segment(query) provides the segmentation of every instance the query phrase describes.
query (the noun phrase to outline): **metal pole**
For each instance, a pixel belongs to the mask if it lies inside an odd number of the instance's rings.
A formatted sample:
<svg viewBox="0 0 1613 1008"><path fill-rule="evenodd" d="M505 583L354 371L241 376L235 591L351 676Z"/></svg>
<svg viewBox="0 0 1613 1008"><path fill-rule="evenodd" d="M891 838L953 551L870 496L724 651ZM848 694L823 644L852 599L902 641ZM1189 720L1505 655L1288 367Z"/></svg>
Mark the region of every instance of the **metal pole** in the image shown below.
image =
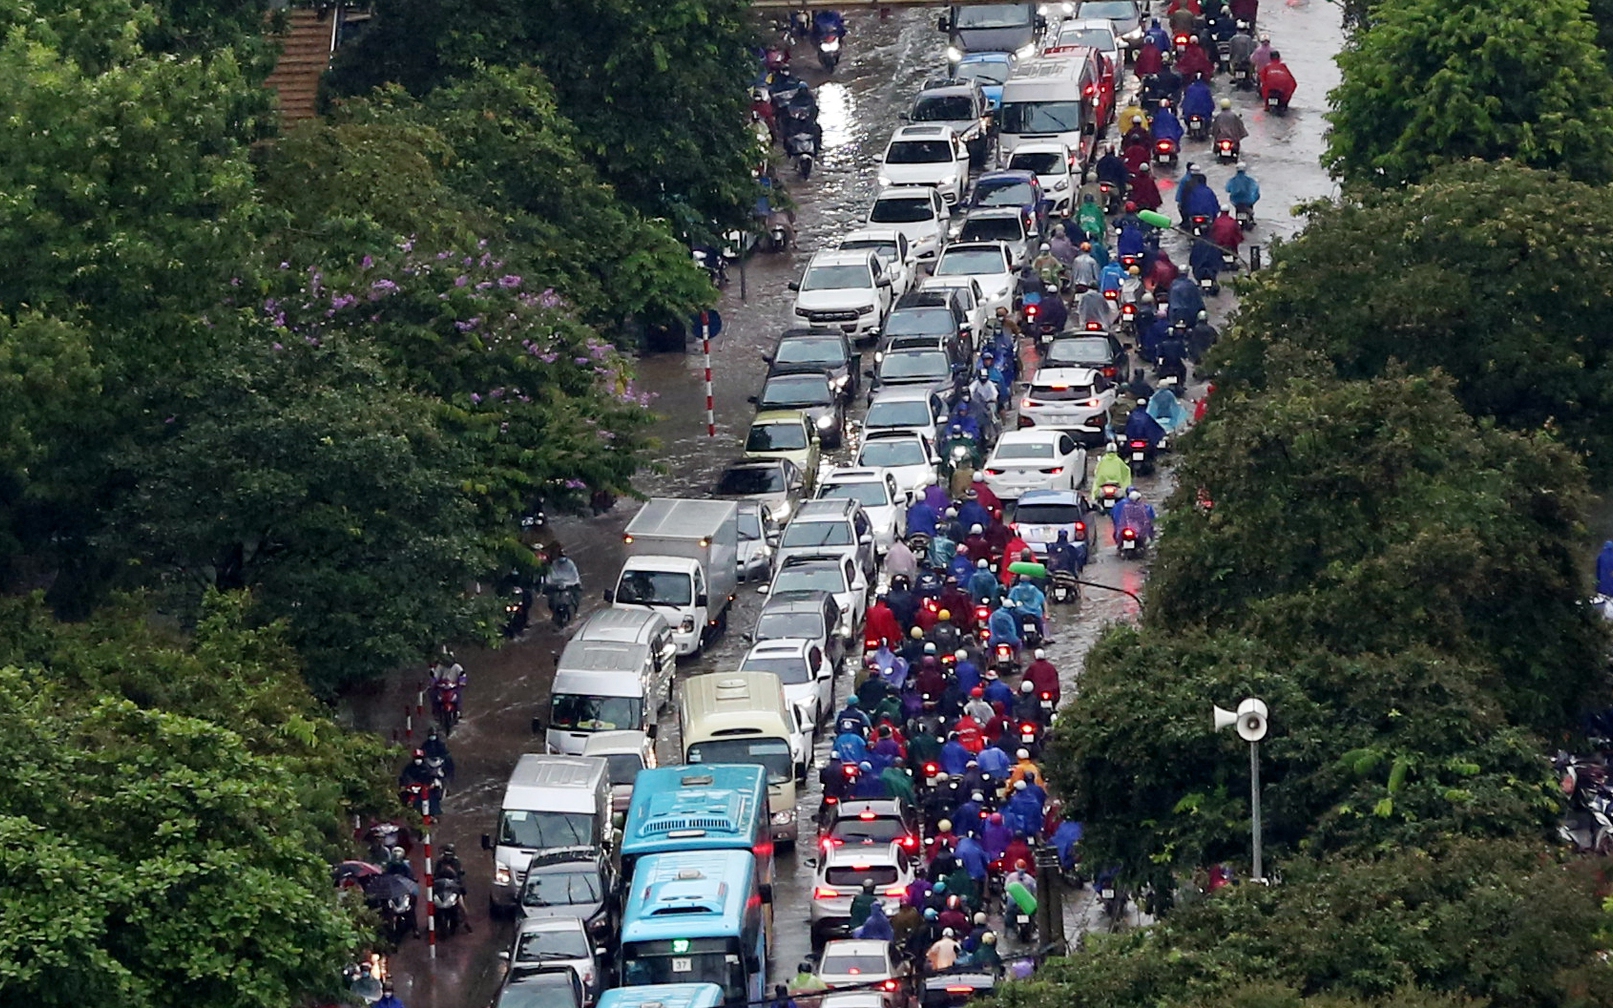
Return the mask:
<svg viewBox="0 0 1613 1008"><path fill-rule="evenodd" d="M431 830L433 818L431 814L432 789L428 787L422 791L423 844L425 861L423 895L425 896L429 958L434 961L437 953L437 939L435 923L435 904L432 898L434 885L433 870L433 852Z"/></svg>
<svg viewBox="0 0 1613 1008"><path fill-rule="evenodd" d="M1251 245L1249 251L1249 269L1251 273L1260 269L1262 265L1261 245Z"/></svg>
<svg viewBox="0 0 1613 1008"><path fill-rule="evenodd" d="M1034 852L1037 882L1037 927L1040 939L1039 943L1044 949L1055 943L1056 937L1062 928L1062 909L1058 889L1057 875L1059 871L1056 850L1047 846L1040 846Z"/></svg>
<svg viewBox="0 0 1613 1008"><path fill-rule="evenodd" d="M704 369L704 384L708 437L715 438L716 430L714 415L714 403L711 360L709 314L702 310L700 317L700 323Z"/></svg>
<svg viewBox="0 0 1613 1008"><path fill-rule="evenodd" d="M1253 880L1263 880L1261 811L1260 796L1259 743L1254 741L1250 745L1252 837L1253 859Z"/></svg>

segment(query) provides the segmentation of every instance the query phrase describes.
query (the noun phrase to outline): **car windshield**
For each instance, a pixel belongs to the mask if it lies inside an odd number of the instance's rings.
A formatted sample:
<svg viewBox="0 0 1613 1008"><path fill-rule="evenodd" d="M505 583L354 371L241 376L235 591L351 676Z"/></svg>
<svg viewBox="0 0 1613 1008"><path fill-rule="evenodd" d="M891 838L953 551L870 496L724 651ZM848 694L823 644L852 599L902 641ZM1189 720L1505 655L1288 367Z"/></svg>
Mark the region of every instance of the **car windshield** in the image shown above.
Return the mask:
<svg viewBox="0 0 1613 1008"><path fill-rule="evenodd" d="M615 753L605 755L608 775L611 785L632 785L638 774L644 767L643 757L637 753Z"/></svg>
<svg viewBox="0 0 1613 1008"><path fill-rule="evenodd" d="M838 953L824 955L819 972L826 975L835 976L862 974L883 977L890 973L890 965L885 956L874 954L857 954Z"/></svg>
<svg viewBox="0 0 1613 1008"><path fill-rule="evenodd" d="M798 422L753 424L747 437L745 450L751 452L790 451L805 450L808 446L808 436L805 426Z"/></svg>
<svg viewBox="0 0 1613 1008"><path fill-rule="evenodd" d="M552 959L579 959L588 958L592 952L582 928L567 928L556 930L542 930L523 933L518 939L516 951L513 959L516 964Z"/></svg>
<svg viewBox="0 0 1613 1008"><path fill-rule="evenodd" d="M544 907L600 903L603 899L601 882L597 872L591 871L539 873L534 871L529 873L521 897L522 904L531 907Z"/></svg>
<svg viewBox="0 0 1613 1008"><path fill-rule="evenodd" d="M950 362L946 353L941 351L906 350L886 355L881 365L880 376L884 381L912 379L946 378L950 373Z"/></svg>
<svg viewBox="0 0 1613 1008"><path fill-rule="evenodd" d="M688 763L737 764L761 765L765 768L770 784L780 784L792 779L793 763L788 742L777 738L748 738L711 740L690 745L687 750Z"/></svg>
<svg viewBox="0 0 1613 1008"><path fill-rule="evenodd" d="M830 867L825 870L825 880L828 885L838 887L860 887L864 880L872 880L876 886L887 886L895 883L899 876L896 866L883 865L865 866L852 866Z"/></svg>
<svg viewBox="0 0 1613 1008"><path fill-rule="evenodd" d="M884 482L880 480L869 480L853 482L837 482L826 485L820 490L819 499L843 499L856 500L865 507L887 507L891 502Z"/></svg>
<svg viewBox="0 0 1613 1008"><path fill-rule="evenodd" d="M907 835L907 828L901 821L891 818L877 818L863 819L855 817L846 817L836 821L829 835L834 838L852 844L870 843L875 844L887 844Z"/></svg>
<svg viewBox="0 0 1613 1008"><path fill-rule="evenodd" d="M1049 348L1046 363L1066 363L1107 364L1111 362L1113 356L1112 349L1106 340L1101 338L1082 337L1069 339L1056 339Z"/></svg>
<svg viewBox="0 0 1613 1008"><path fill-rule="evenodd" d="M514 810L506 809L500 818L498 845L536 850L559 847L591 846L598 842L594 832L596 818L590 813Z"/></svg>
<svg viewBox="0 0 1613 1008"><path fill-rule="evenodd" d="M971 79L980 81L984 85L1000 85L1005 82L1010 72L1008 61L1004 60L982 60L965 62L958 67L957 76L961 79Z"/></svg>
<svg viewBox="0 0 1613 1008"><path fill-rule="evenodd" d="M955 18L953 26L955 30L1029 27L1032 23L1033 9L1031 4L997 4L974 6L954 6Z"/></svg>
<svg viewBox="0 0 1613 1008"><path fill-rule="evenodd" d="M1073 504L1038 503L1018 506L1014 511L1012 518L1014 522L1028 524L1072 524L1081 518L1080 506Z"/></svg>
<svg viewBox="0 0 1613 1008"><path fill-rule="evenodd" d="M840 246L841 250L873 250L885 263L893 263L897 261L898 251L896 243L892 241L868 239L869 240L854 240L842 242ZM928 218L918 218L922 220Z"/></svg>
<svg viewBox="0 0 1613 1008"><path fill-rule="evenodd" d="M810 640L827 636L822 615L816 612L764 612L758 621L754 635L759 640L797 639Z"/></svg>
<svg viewBox="0 0 1613 1008"><path fill-rule="evenodd" d="M957 275L981 275L1000 274L1007 271L1007 265L1002 251L997 248L949 250L943 254L934 272L936 276Z"/></svg>
<svg viewBox="0 0 1613 1008"><path fill-rule="evenodd" d="M1078 401L1092 398L1094 391L1091 385L1065 385L1057 384L1049 385L1033 384L1028 392L1028 396L1033 399L1045 401Z"/></svg>
<svg viewBox="0 0 1613 1008"><path fill-rule="evenodd" d="M783 685L802 684L812 681L804 660L798 656L777 656L775 657L748 657L742 663L740 671L768 672L776 674Z"/></svg>
<svg viewBox="0 0 1613 1008"><path fill-rule="evenodd" d="M759 513L742 511L738 514L737 531L740 539L754 541L762 538L761 522Z"/></svg>
<svg viewBox="0 0 1613 1008"><path fill-rule="evenodd" d="M780 364L823 364L829 367L843 365L846 361L846 354L840 340L832 338L816 338L804 337L783 340L779 343L775 357L775 361Z"/></svg>
<svg viewBox="0 0 1613 1008"><path fill-rule="evenodd" d="M1089 27L1078 29L1070 29L1060 35L1057 41L1058 46L1089 46L1106 51L1115 49L1113 33L1106 29Z"/></svg>
<svg viewBox="0 0 1613 1008"><path fill-rule="evenodd" d="M843 573L837 565L819 564L817 565L788 567L777 575L773 584L773 592L780 592L800 590L818 590L833 593L846 593L849 589Z"/></svg>
<svg viewBox="0 0 1613 1008"><path fill-rule="evenodd" d="M679 607L689 605L693 598L691 577L688 573L634 570L623 573L616 591L616 601L627 604L660 605Z"/></svg>
<svg viewBox="0 0 1613 1008"><path fill-rule="evenodd" d="M779 493L785 491L785 482L780 468L776 466L770 466L763 468L733 468L726 471L718 482L717 493L721 495L747 495Z"/></svg>
<svg viewBox="0 0 1613 1008"><path fill-rule="evenodd" d="M802 291L850 289L865 289L873 286L868 268L862 264L814 266L808 269L800 286Z"/></svg>
<svg viewBox="0 0 1613 1008"><path fill-rule="evenodd" d="M952 335L955 325L950 309L943 307L925 308L918 307L898 309L889 316L885 330L887 336L910 335Z"/></svg>
<svg viewBox="0 0 1613 1008"><path fill-rule="evenodd" d="M933 424L927 405L922 401L911 400L907 401L876 401L870 405L865 421L865 428L896 427L927 427Z"/></svg>
<svg viewBox="0 0 1613 1008"><path fill-rule="evenodd" d="M951 144L945 140L910 140L894 142L887 149L884 160L888 164L915 164L944 163L953 160Z"/></svg>
<svg viewBox="0 0 1613 1008"><path fill-rule="evenodd" d="M853 538L850 526L845 520L810 522L795 521L786 526L781 541L782 546L788 548L827 546L848 546L853 544Z"/></svg>
<svg viewBox="0 0 1613 1008"><path fill-rule="evenodd" d="M495 1008L567 1008L577 1004L575 991L570 978L571 970L558 980L547 976L535 977L523 977L507 984L499 994Z"/></svg>
<svg viewBox="0 0 1613 1008"><path fill-rule="evenodd" d="M1063 158L1056 152L1016 152L1011 158L1007 167L1014 170L1030 171L1040 175L1063 174L1066 169Z"/></svg>
<svg viewBox="0 0 1613 1008"><path fill-rule="evenodd" d="M990 183L983 186L978 185L973 199L977 205L991 207L1021 207L1030 205L1036 201L1036 194L1032 184L1022 181Z"/></svg>
<svg viewBox="0 0 1613 1008"><path fill-rule="evenodd" d="M783 407L798 407L830 404L832 398L827 381L820 376L782 376L766 382L760 401L766 408Z"/></svg>
<svg viewBox="0 0 1613 1008"><path fill-rule="evenodd" d="M1023 459L1050 459L1054 457L1053 444L1045 442L1012 442L998 444L993 458L1000 460Z"/></svg>
<svg viewBox="0 0 1613 1008"><path fill-rule="evenodd" d="M934 216L933 205L928 197L879 199L875 202L869 216L870 223L918 223L932 220Z"/></svg>
<svg viewBox="0 0 1613 1008"><path fill-rule="evenodd" d="M917 100L909 118L915 122L944 122L966 120L973 118L974 114L973 100L967 95L946 95L944 96L922 96Z"/></svg>
<svg viewBox="0 0 1613 1008"><path fill-rule="evenodd" d="M1054 101L1050 102L1019 102L1005 103L1001 111L1001 131L1010 134L1037 133L1066 133L1078 131L1081 126L1081 104L1077 101Z"/></svg>
<svg viewBox="0 0 1613 1008"><path fill-rule="evenodd" d="M596 696L557 693L552 696L552 727L575 731L599 731L636 729L641 726L642 702L639 698Z"/></svg>
<svg viewBox="0 0 1613 1008"><path fill-rule="evenodd" d="M958 236L959 241L1020 241L1024 239L1024 233L1020 220L1016 217L992 217L988 218L975 218L966 220Z"/></svg>
<svg viewBox="0 0 1613 1008"><path fill-rule="evenodd" d="M857 459L857 465L871 467L889 467L927 465L929 461L922 446L918 441L909 439L893 439L889 440L874 440L865 443Z"/></svg>
<svg viewBox="0 0 1613 1008"><path fill-rule="evenodd" d="M1138 18L1138 10L1133 0L1091 0L1081 4L1077 12L1077 17L1083 19L1131 20Z"/></svg>

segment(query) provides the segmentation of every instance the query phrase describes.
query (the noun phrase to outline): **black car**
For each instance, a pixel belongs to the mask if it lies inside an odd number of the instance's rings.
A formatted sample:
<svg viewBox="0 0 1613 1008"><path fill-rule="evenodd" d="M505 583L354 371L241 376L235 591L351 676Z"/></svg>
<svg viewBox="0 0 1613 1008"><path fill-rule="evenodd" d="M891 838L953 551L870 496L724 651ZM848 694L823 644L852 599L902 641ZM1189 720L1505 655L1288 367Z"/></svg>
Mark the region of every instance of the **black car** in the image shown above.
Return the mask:
<svg viewBox="0 0 1613 1008"><path fill-rule="evenodd" d="M830 449L839 448L843 441L845 421L845 402L826 372L802 372L801 373L773 375L766 380L762 392L757 396L749 397L749 401L761 410L800 410L806 413L813 422L824 447Z"/></svg>
<svg viewBox="0 0 1613 1008"><path fill-rule="evenodd" d="M811 373L826 373L843 398L849 400L860 386L859 355L845 334L837 330L793 328L783 333L772 354L762 356L769 366L768 375Z"/></svg>
<svg viewBox="0 0 1613 1008"><path fill-rule="evenodd" d="M604 941L612 932L615 914L615 876L610 860L595 848L569 847L542 851L532 858L517 903L518 915L527 919L556 916L575 917L583 921L591 937L596 941Z"/></svg>
<svg viewBox="0 0 1613 1008"><path fill-rule="evenodd" d="M532 970L512 970L508 975L493 1004L493 1008L583 1008L584 998L581 980L573 969L567 968Z"/></svg>
<svg viewBox="0 0 1613 1008"><path fill-rule="evenodd" d="M995 973L964 968L954 972L945 972L928 976L924 979L919 1008L956 1008L975 998L983 999L991 995L996 985Z"/></svg>
<svg viewBox="0 0 1613 1008"><path fill-rule="evenodd" d="M1042 362L1043 367L1082 367L1098 369L1103 376L1118 382L1129 381L1127 347L1114 334L1096 331L1057 336L1050 345Z"/></svg>
<svg viewBox="0 0 1613 1008"><path fill-rule="evenodd" d="M963 365L968 363L967 343L960 334L956 317L950 305L943 303L932 305L917 305L897 308L889 315L885 330L874 356L876 366L882 362L887 354L895 350L944 347L953 363ZM945 292L952 296L956 292Z"/></svg>
<svg viewBox="0 0 1613 1008"><path fill-rule="evenodd" d="M963 346L965 357L973 353L973 335L969 308L962 293L957 290L948 288L937 289L913 291L900 298L892 310L892 317L898 310L926 308L945 308L952 318L956 336ZM890 333L889 320L885 332Z"/></svg>

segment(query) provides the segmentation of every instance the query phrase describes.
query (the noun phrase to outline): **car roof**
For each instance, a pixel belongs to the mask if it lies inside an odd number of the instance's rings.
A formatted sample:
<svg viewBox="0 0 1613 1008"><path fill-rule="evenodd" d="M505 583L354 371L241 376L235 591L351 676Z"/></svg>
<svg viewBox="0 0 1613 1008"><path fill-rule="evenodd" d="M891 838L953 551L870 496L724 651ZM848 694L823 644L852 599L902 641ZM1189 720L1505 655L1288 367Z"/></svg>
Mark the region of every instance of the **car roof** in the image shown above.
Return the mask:
<svg viewBox="0 0 1613 1008"><path fill-rule="evenodd" d="M1069 385L1086 385L1094 383L1098 374L1097 369L1088 367L1057 366L1040 368L1031 376L1030 385L1064 384Z"/></svg>
<svg viewBox="0 0 1613 1008"><path fill-rule="evenodd" d="M1006 252L1006 242L1000 241L969 241L965 242L950 242L941 252L942 258L950 253L988 249L992 249L1002 252ZM1005 257L1005 267L1008 265Z"/></svg>
<svg viewBox="0 0 1613 1008"><path fill-rule="evenodd" d="M584 744L585 755L596 755L642 753L647 739L646 733L640 730L613 730L592 733Z"/></svg>
<svg viewBox="0 0 1613 1008"><path fill-rule="evenodd" d="M804 518L813 521L849 520L854 513L860 506L854 501L846 499L831 499L823 500L815 499L801 503L791 523Z"/></svg>
<svg viewBox="0 0 1613 1008"><path fill-rule="evenodd" d="M517 927L517 935L536 932L585 930L586 926L581 918L573 916L558 915L549 917L526 918L519 921Z"/></svg>
<svg viewBox="0 0 1613 1008"><path fill-rule="evenodd" d="M530 864L529 874L547 869L555 873L563 871L575 871L580 869L603 870L603 854L597 848L582 846L571 847L547 848L533 855Z"/></svg>
<svg viewBox="0 0 1613 1008"><path fill-rule="evenodd" d="M867 227L850 232L839 239L839 245L851 241L884 241L894 242L900 237L901 233L897 228ZM893 187L889 189L881 190L876 199L883 197L886 193L894 191L904 193L909 190L921 190L928 192L927 187Z"/></svg>
<svg viewBox="0 0 1613 1008"><path fill-rule="evenodd" d="M880 189L875 196L875 201L890 198L920 198L928 200L935 190L929 186L911 185L904 186L891 186Z"/></svg>
<svg viewBox="0 0 1613 1008"><path fill-rule="evenodd" d="M882 850L876 845L838 846L826 852L826 856L821 863L821 867L841 867L863 865L887 867L903 867L904 861L899 851L899 843L894 841Z"/></svg>
<svg viewBox="0 0 1613 1008"><path fill-rule="evenodd" d="M879 939L835 939L825 943L823 953L826 958L831 952L836 952L863 955L872 954L884 955L890 951L890 942Z"/></svg>
<svg viewBox="0 0 1613 1008"><path fill-rule="evenodd" d="M979 85L971 79L951 78L944 78L926 81L916 96L915 101L927 95L969 92Z"/></svg>
<svg viewBox="0 0 1613 1008"><path fill-rule="evenodd" d="M1026 491L1022 494L1017 503L1021 505L1042 503L1049 504L1078 504L1080 500L1080 495L1077 491L1069 490L1039 489Z"/></svg>
<svg viewBox="0 0 1613 1008"><path fill-rule="evenodd" d="M981 174L976 181L976 185L1000 181L1035 182L1038 177L1032 172L1021 169L998 169Z"/></svg>
<svg viewBox="0 0 1613 1008"><path fill-rule="evenodd" d="M775 638L759 642L753 645L742 659L742 663L754 656L791 657L801 657L809 647L817 646L815 641L796 638Z"/></svg>
<svg viewBox="0 0 1613 1008"><path fill-rule="evenodd" d="M904 126L896 130L892 135L891 142L910 140L946 138L951 138L956 133L950 126L943 124L922 124Z"/></svg>
<svg viewBox="0 0 1613 1008"><path fill-rule="evenodd" d="M847 813L859 814L864 810L871 810L877 815L893 815L902 816L906 812L901 799L893 798L848 798L839 803L836 812L836 819L851 817Z"/></svg>
<svg viewBox="0 0 1613 1008"><path fill-rule="evenodd" d="M823 249L813 254L807 267L830 265L854 265L865 264L871 254L871 250L855 250Z"/></svg>
<svg viewBox="0 0 1613 1008"><path fill-rule="evenodd" d="M1056 442L1059 437L1064 436L1064 432L1050 428L1032 427L1005 432L1001 434L993 453L1004 444L1035 444Z"/></svg>
<svg viewBox="0 0 1613 1008"><path fill-rule="evenodd" d="M724 468L724 472L738 470L762 470L782 468L783 459L775 458L743 458L728 463Z"/></svg>
<svg viewBox="0 0 1613 1008"><path fill-rule="evenodd" d="M965 223L972 219L999 217L1018 220L1023 212L1022 208L1013 206L970 207L965 213L964 218ZM1024 148L1016 147L1014 153L1020 152Z"/></svg>
<svg viewBox="0 0 1613 1008"><path fill-rule="evenodd" d="M1090 29L1100 29L1109 31L1113 34L1113 22L1107 18L1073 18L1062 22L1059 26L1058 31L1061 35L1064 30L1069 28Z"/></svg>
<svg viewBox="0 0 1613 1008"><path fill-rule="evenodd" d="M794 589L769 594L761 609L760 615L778 612L820 612L827 601L831 601L834 597L830 592L814 589Z"/></svg>
<svg viewBox="0 0 1613 1008"><path fill-rule="evenodd" d="M887 474L881 468L862 466L846 466L835 468L820 476L819 486L833 482L847 483L854 482L879 482L884 480Z"/></svg>
<svg viewBox="0 0 1613 1008"><path fill-rule="evenodd" d="M780 409L760 411L754 415L752 422L752 426L759 424L774 424L792 422L808 423L805 412L797 409L788 410Z"/></svg>
<svg viewBox="0 0 1613 1008"><path fill-rule="evenodd" d="M1068 150L1068 145L1055 141L1027 141L1016 144L1010 154L1010 160L1013 155L1025 152L1034 153L1061 153ZM980 208L984 209L1001 209L999 208Z"/></svg>
<svg viewBox="0 0 1613 1008"><path fill-rule="evenodd" d="M888 386L879 390L869 404L884 401L927 401L934 392L927 386L904 385L906 386Z"/></svg>
<svg viewBox="0 0 1613 1008"><path fill-rule="evenodd" d="M775 382L797 383L815 379L829 385L829 377L822 372L812 371L797 372L776 374L767 377L764 384Z"/></svg>
<svg viewBox="0 0 1613 1008"><path fill-rule="evenodd" d="M845 555L829 554L807 554L803 553L786 557L779 571L794 567L811 567L826 566L839 569L846 559Z"/></svg>
<svg viewBox="0 0 1613 1008"><path fill-rule="evenodd" d="M955 295L953 288L941 289L927 287L907 292L899 299L894 309L948 307Z"/></svg>

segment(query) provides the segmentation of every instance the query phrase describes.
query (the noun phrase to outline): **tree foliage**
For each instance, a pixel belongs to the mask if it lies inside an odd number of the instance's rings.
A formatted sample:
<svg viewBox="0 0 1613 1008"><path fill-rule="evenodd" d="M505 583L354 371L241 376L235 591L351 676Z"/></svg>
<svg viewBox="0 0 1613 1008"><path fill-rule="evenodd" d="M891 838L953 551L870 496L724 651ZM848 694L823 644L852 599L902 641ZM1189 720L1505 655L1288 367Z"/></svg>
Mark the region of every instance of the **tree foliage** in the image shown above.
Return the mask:
<svg viewBox="0 0 1613 1008"><path fill-rule="evenodd" d="M1559 169L1583 181L1605 182L1613 178L1613 86L1582 0L1503 0L1452 4L1443 0L1395 0L1373 7L1370 22L1338 57L1343 82L1331 93L1331 131L1325 160L1334 174L1365 185L1392 186L1419 181L1438 165L1473 158L1492 160L1511 158L1532 166Z"/></svg>

